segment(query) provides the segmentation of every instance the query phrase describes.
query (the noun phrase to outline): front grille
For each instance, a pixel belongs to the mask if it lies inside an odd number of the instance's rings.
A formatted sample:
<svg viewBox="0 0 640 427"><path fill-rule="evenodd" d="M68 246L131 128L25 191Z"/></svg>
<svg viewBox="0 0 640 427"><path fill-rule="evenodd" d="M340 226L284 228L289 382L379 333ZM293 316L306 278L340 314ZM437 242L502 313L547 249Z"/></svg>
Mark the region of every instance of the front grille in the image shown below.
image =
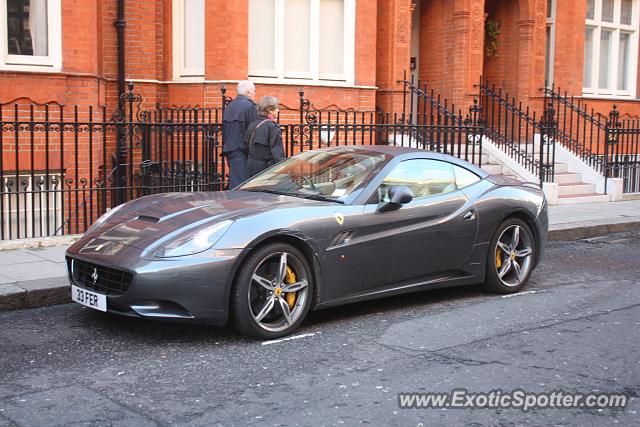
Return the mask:
<svg viewBox="0 0 640 427"><path fill-rule="evenodd" d="M73 279L81 286L94 291L108 295L121 295L125 293L131 284L133 277L131 273L117 269L107 267L75 259L69 259L68 263L72 264Z"/></svg>

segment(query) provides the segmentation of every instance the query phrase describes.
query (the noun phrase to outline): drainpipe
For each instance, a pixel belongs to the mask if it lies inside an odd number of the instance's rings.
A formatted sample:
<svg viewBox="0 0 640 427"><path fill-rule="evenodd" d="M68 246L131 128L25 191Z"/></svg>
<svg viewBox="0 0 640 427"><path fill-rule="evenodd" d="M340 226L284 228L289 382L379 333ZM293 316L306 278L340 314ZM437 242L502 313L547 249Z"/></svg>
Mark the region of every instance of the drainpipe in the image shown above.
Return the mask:
<svg viewBox="0 0 640 427"><path fill-rule="evenodd" d="M123 114L121 120L126 120L124 113L125 73L125 19L124 0L117 0L117 18L114 23L117 33L117 69L118 99L118 110ZM118 205L126 201L126 186L130 184L123 181L127 179L126 172L126 135L124 131L124 124L121 123L117 128L116 132L117 138L117 146L115 156L115 164L116 174L115 205Z"/></svg>
<svg viewBox="0 0 640 427"><path fill-rule="evenodd" d="M117 18L114 25L117 31L117 69L118 77L117 75L118 89L118 105L119 109L122 109L122 96L125 92L125 28L126 24L125 19L124 0L117 0Z"/></svg>

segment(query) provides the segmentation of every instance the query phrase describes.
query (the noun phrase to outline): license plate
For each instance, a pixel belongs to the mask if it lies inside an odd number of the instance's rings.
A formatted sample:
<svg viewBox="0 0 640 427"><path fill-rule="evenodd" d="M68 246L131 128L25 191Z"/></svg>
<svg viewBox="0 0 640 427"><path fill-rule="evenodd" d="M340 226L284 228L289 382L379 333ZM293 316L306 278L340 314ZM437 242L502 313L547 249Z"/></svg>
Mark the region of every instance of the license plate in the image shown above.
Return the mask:
<svg viewBox="0 0 640 427"><path fill-rule="evenodd" d="M106 312L107 310L107 303L106 296L102 294L95 293L78 287L72 284L72 300L85 306L101 311Z"/></svg>

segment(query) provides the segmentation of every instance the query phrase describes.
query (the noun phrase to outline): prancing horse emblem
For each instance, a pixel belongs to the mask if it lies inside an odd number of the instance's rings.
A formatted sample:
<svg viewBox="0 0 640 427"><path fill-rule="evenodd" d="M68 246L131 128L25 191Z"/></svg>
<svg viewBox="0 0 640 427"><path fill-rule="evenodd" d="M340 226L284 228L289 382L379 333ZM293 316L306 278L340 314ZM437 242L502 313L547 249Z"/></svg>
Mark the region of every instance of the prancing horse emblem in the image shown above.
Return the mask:
<svg viewBox="0 0 640 427"><path fill-rule="evenodd" d="M337 221L339 225L343 225L344 221L344 215L340 213L334 213L334 217L336 221Z"/></svg>
<svg viewBox="0 0 640 427"><path fill-rule="evenodd" d="M94 268L93 271L92 275L91 273L91 278L93 282L94 286L96 284L99 277L98 272L96 268Z"/></svg>

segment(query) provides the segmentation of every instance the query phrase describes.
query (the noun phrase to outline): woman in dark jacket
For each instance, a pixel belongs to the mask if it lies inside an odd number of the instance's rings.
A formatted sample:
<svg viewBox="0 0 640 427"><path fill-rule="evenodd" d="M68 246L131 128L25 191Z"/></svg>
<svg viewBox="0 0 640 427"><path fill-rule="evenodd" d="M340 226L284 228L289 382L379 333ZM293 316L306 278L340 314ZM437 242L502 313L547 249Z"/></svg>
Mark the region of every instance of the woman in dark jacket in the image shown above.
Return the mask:
<svg viewBox="0 0 640 427"><path fill-rule="evenodd" d="M248 155L247 167L249 177L253 176L285 158L285 155L280 126L274 120L279 110L278 99L271 96L264 96L259 101L257 107L259 118L249 125L244 141L245 149Z"/></svg>

